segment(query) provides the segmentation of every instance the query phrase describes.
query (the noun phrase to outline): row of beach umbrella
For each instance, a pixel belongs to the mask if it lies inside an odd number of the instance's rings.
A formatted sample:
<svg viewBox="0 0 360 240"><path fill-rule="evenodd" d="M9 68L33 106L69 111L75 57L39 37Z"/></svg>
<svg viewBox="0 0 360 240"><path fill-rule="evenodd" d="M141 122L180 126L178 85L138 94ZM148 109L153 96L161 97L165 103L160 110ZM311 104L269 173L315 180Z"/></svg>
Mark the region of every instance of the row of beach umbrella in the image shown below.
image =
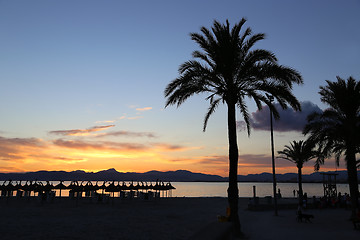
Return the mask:
<svg viewBox="0 0 360 240"><path fill-rule="evenodd" d="M101 190L108 192L135 191L168 191L176 188L169 183L171 182L165 183L161 181L156 181L155 184L141 181L134 183L133 181L128 184L123 181L102 181L102 183L96 182L94 185L92 181L72 181L67 187L61 180L58 184L54 185L48 180L45 184L40 181L13 181L9 180L4 182L0 187L1 195L6 195L7 193L16 191L35 192L41 193L45 192L49 192L53 190L60 190L60 197L61 195L61 190L69 190L72 192L90 192L94 191ZM22 182L26 182L23 185Z"/></svg>

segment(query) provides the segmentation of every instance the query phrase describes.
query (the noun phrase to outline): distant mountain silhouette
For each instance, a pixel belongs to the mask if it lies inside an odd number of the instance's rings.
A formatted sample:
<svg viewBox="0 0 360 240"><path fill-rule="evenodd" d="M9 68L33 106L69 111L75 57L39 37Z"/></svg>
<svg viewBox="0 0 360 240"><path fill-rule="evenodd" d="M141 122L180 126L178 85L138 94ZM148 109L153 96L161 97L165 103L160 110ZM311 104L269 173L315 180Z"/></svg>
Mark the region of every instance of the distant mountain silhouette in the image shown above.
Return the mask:
<svg viewBox="0 0 360 240"><path fill-rule="evenodd" d="M189 171L184 170L170 171L165 172L155 171L155 170L143 173L130 172L122 173L124 172L119 172L112 168L107 170L96 172L87 172L79 170L75 171L68 172L62 171L43 171L20 173L0 173L0 181L11 180L44 180L55 181L64 180L62 181L80 180L89 181L87 180L96 181L100 181L104 180L113 181L154 181L158 180L165 181L170 181L174 182L179 181L226 181L227 179L223 177L215 175L211 175L199 173L193 173Z"/></svg>
<svg viewBox="0 0 360 240"><path fill-rule="evenodd" d="M19 173L0 173L0 181L11 180L22 180L57 181L61 180L66 181L77 180L90 181L100 181L104 180L113 181L154 181L158 180L176 182L206 182L227 181L229 178L214 175L199 173L194 173L186 170L168 171L167 172L155 171L155 170L143 173L129 172L119 172L112 168L111 169L95 172L87 172L79 170L69 172L63 171L43 171ZM238 182L272 182L272 173L262 173L260 174L238 175ZM287 173L285 174L277 174L276 177L278 182L297 182L297 173ZM322 175L318 172L307 175L303 174L303 182L322 182ZM347 171L337 171L337 182L347 182ZM360 179L360 173L358 170L358 176Z"/></svg>
<svg viewBox="0 0 360 240"><path fill-rule="evenodd" d="M243 175L238 175L238 181L241 182L271 182L273 181L273 177L271 173L262 173L260 174L250 174L245 176ZM322 182L323 180L323 175L321 175L321 172L313 172L315 173L307 174L303 174L302 177L302 181L305 182ZM297 182L297 173L287 173L283 174L276 174L276 178L277 182ZM338 174L336 177L336 181L339 183L347 183L347 171L338 171L334 172L326 172L329 173L334 173ZM358 171L358 178L360 178L360 171Z"/></svg>

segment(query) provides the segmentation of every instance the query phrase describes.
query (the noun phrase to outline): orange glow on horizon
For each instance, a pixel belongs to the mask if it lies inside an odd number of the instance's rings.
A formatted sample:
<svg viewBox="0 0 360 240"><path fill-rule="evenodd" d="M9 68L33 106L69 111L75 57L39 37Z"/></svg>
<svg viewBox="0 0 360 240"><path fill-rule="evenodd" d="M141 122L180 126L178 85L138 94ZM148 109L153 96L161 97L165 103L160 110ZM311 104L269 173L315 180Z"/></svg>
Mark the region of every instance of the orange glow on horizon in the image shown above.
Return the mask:
<svg viewBox="0 0 360 240"><path fill-rule="evenodd" d="M24 172L44 170L53 171L66 171L83 170L93 172L114 168L120 172L145 172L153 170L162 171L188 170L197 173L211 174L228 177L228 157L226 154L210 155L205 156L201 155L207 150L202 146L190 146L174 145L163 143L149 143L145 144L133 143L124 143L95 140L97 141L73 140L60 139L48 141L34 138L25 139L0 137L0 172ZM238 174L241 175L253 174L265 172L272 173L269 155L259 154L243 154L239 160L238 169ZM290 172L297 173L297 169L295 165L287 161L278 161L276 165L276 173L281 174ZM303 168L303 174L309 174L314 172L312 164L309 164ZM329 164L322 167L320 171L333 171L337 169ZM342 166L337 170L345 170ZM226 152L226 150L221 149L220 152Z"/></svg>

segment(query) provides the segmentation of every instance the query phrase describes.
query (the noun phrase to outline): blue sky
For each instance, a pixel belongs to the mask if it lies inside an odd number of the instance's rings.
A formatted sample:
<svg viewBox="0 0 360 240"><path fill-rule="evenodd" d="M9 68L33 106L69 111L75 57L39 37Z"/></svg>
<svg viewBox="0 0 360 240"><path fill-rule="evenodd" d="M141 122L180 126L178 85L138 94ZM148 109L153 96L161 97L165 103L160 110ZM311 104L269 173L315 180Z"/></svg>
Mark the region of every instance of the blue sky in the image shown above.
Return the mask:
<svg viewBox="0 0 360 240"><path fill-rule="evenodd" d="M304 77L304 85L295 87L294 92L300 101L309 102L322 109L326 107L319 101L318 88L328 80L335 81L337 75L343 78L353 77L360 81L360 15L360 1L159 1L76 1L0 0L0 85L0 171L70 170L81 169L93 171L114 167L119 171L175 170L182 169L227 175L227 147L226 110L223 106L211 117L206 133L202 132L203 119L208 105L203 96L194 97L179 108L173 107L164 108L164 89L169 82L178 76L178 66L191 58L191 52L199 47L190 40L189 32L199 32L200 26L211 27L214 19L224 22L227 18L233 24L243 17L247 18L246 27L251 27L254 33L264 32L267 38L254 47L273 51L281 64L297 69ZM269 131L253 129L250 139L240 128L238 139L240 154L239 174L270 171L270 160ZM281 150L289 141L303 139L301 132L291 130L275 132L276 150ZM280 172L296 172L295 166L278 159ZM254 104L249 102L250 111L255 112ZM330 168L335 165L329 162L326 166ZM310 162L307 171L312 172Z"/></svg>

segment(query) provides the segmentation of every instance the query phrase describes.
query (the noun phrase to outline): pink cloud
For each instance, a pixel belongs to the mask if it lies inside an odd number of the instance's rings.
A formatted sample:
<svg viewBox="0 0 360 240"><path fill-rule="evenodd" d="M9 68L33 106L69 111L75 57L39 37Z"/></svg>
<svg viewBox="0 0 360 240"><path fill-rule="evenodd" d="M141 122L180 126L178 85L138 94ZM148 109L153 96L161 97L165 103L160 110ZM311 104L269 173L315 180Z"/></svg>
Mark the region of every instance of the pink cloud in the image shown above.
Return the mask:
<svg viewBox="0 0 360 240"><path fill-rule="evenodd" d="M113 132L102 133L97 136L98 137L116 136L133 137L143 137L154 138L156 137L154 133L146 132L140 132L122 131L111 131Z"/></svg>
<svg viewBox="0 0 360 240"><path fill-rule="evenodd" d="M112 127L115 127L115 125L108 125L104 126L95 126L87 129L83 129L65 130L50 131L49 134L68 136L77 136L88 135L91 133L105 130Z"/></svg>
<svg viewBox="0 0 360 240"><path fill-rule="evenodd" d="M137 111L148 111L152 109L152 107L146 107L142 108L136 108Z"/></svg>

